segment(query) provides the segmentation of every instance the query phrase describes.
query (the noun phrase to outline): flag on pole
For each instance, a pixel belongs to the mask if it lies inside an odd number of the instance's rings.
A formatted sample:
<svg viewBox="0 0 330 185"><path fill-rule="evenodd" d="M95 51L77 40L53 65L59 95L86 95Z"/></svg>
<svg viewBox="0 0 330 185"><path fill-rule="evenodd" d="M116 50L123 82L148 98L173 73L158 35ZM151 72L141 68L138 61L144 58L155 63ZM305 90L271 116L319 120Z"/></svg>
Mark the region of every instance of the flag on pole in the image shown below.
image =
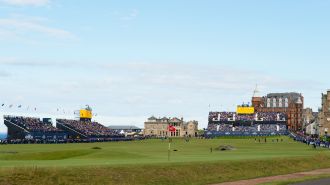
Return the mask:
<svg viewBox="0 0 330 185"><path fill-rule="evenodd" d="M169 132L176 132L176 128L172 125L169 125L168 128Z"/></svg>

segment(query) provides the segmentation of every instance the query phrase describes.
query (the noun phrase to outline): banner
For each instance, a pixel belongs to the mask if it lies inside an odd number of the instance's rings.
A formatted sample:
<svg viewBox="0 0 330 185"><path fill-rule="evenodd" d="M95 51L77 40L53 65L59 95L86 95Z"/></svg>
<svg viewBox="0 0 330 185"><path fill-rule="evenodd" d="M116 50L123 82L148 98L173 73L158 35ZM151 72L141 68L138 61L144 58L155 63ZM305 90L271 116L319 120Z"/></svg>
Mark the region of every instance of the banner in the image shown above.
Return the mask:
<svg viewBox="0 0 330 185"><path fill-rule="evenodd" d="M238 106L237 109L237 114L254 114L255 112L254 107L244 107Z"/></svg>
<svg viewBox="0 0 330 185"><path fill-rule="evenodd" d="M92 111L81 109L80 112L80 118L83 118L92 119Z"/></svg>

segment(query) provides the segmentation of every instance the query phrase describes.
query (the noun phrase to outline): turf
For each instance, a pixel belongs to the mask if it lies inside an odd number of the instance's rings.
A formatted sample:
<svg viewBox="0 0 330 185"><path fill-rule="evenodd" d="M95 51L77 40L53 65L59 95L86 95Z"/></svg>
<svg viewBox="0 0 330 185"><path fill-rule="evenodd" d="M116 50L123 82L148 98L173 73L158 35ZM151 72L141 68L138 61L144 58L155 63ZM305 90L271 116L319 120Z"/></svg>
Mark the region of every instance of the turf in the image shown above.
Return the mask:
<svg viewBox="0 0 330 185"><path fill-rule="evenodd" d="M156 139L139 141L125 142L73 144L0 145L0 184L83 184L204 184L228 181L294 172L320 168L330 167L330 152L325 149L316 149L294 141L283 136L284 142L272 142L272 138L268 138L267 143L255 142L254 138L235 139L225 138L207 140L201 139L193 139L187 142L181 139L174 139L171 145L171 154L170 161L168 161L168 142ZM221 145L231 145L237 150L225 151L217 151L213 149Z"/></svg>

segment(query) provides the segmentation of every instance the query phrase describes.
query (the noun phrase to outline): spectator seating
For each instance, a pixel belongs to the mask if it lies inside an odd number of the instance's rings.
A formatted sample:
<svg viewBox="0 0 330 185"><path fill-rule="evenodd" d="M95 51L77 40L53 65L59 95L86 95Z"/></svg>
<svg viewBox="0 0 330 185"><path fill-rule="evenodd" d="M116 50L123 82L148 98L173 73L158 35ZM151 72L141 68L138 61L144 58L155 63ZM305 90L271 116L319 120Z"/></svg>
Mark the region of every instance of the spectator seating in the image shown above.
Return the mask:
<svg viewBox="0 0 330 185"><path fill-rule="evenodd" d="M110 129L101 124L96 122L84 121L75 120L61 119L57 119L57 122L64 125L81 133L89 137L97 137L95 138L104 137L110 137L120 135L115 131Z"/></svg>
<svg viewBox="0 0 330 185"><path fill-rule="evenodd" d="M49 123L45 123L40 120L40 118L27 117L9 116L4 116L4 119L14 124L18 125L18 126L27 130L31 132L54 132L61 131L61 130L57 128L52 126L53 125Z"/></svg>

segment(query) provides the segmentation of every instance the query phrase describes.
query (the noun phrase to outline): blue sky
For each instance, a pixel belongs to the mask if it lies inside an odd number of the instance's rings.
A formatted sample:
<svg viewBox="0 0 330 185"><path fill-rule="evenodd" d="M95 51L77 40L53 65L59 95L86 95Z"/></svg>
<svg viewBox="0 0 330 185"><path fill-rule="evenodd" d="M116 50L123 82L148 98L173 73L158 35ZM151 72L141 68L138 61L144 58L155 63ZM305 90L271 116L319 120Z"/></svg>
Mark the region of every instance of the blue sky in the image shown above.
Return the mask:
<svg viewBox="0 0 330 185"><path fill-rule="evenodd" d="M175 116L199 120L201 129L207 125L207 115L209 110L234 110L236 105L250 100L255 84L259 85L260 94L294 91L304 93L306 106L316 109L320 106L321 93L326 91L330 86L328 78L329 60L330 23L330 1L277 0L269 1L210 0L200 1L195 0L139 1L120 1L100 0L92 2L87 0L0 0L0 101L6 104L23 105L24 109L1 107L0 112L4 114L14 114L73 118L72 112L89 103L98 115L95 119L107 125L116 124L134 124L143 127L143 121L149 116ZM29 107L38 107L37 111L26 110ZM0 131L6 131L5 126L1 124Z"/></svg>

